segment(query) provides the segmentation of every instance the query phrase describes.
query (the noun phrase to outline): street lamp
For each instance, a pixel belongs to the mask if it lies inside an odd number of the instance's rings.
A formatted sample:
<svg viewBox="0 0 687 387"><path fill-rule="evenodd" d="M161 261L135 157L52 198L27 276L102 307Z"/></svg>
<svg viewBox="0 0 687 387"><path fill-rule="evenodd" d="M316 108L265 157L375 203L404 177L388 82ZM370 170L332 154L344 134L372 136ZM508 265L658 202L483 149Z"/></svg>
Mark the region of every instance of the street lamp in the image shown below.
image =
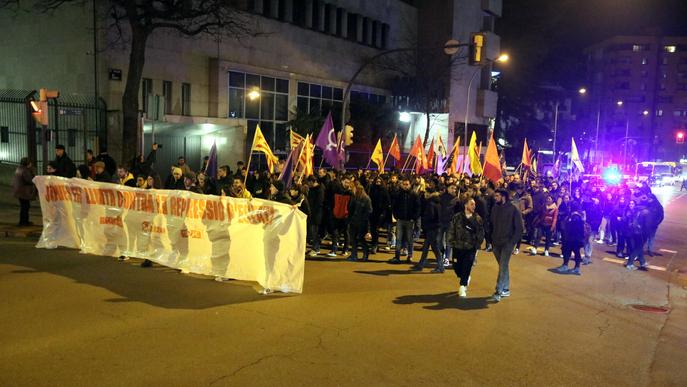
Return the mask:
<svg viewBox="0 0 687 387"><path fill-rule="evenodd" d="M250 100L253 101L259 98L260 96L260 92L258 88L257 87L252 89L251 90L247 95Z"/></svg>
<svg viewBox="0 0 687 387"><path fill-rule="evenodd" d="M468 84L466 99L465 121L464 126L464 155L467 155L468 147L467 135L468 131L469 120L470 94L473 82L476 76L481 70L483 66L478 66L474 71L472 75ZM497 59L493 60L486 59L486 63L504 63L508 62L510 58L507 53L502 53Z"/></svg>

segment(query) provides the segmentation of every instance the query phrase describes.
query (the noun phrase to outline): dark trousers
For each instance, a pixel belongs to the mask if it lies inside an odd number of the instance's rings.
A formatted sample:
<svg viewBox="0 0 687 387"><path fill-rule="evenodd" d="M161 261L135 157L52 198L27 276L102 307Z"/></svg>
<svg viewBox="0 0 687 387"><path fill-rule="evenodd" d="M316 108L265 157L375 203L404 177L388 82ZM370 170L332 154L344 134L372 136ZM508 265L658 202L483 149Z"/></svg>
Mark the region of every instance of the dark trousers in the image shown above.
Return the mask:
<svg viewBox="0 0 687 387"><path fill-rule="evenodd" d="M349 233L351 240L351 258L357 259L357 253L359 244L362 248L363 252L363 259L368 259L368 244L365 238L365 234L367 233L368 225L366 224L359 224L351 223L349 226Z"/></svg>
<svg viewBox="0 0 687 387"><path fill-rule="evenodd" d="M378 220L379 216L373 216L370 222L371 244L374 249L378 246L379 234L380 221Z"/></svg>
<svg viewBox="0 0 687 387"><path fill-rule="evenodd" d="M345 253L349 245L348 223L347 219L339 219L333 218L332 221L333 224L332 245L331 251L336 253L337 249L337 243L341 234L343 234L344 240L342 251Z"/></svg>
<svg viewBox="0 0 687 387"><path fill-rule="evenodd" d="M475 259L476 253L476 249L465 250L453 248L452 253L453 269L460 281L460 286L467 286L470 275Z"/></svg>
<svg viewBox="0 0 687 387"><path fill-rule="evenodd" d="M443 271L443 260L441 252L441 244L439 240L439 228L433 228L431 229L425 229L425 239L423 243L421 257L420 261L418 262L418 266L423 267L426 262L430 246L435 256L437 263L437 268Z"/></svg>
<svg viewBox="0 0 687 387"><path fill-rule="evenodd" d="M29 219L30 201L28 200L23 199L19 199L20 207L20 213L19 224L21 225L25 225L29 223Z"/></svg>
<svg viewBox="0 0 687 387"><path fill-rule="evenodd" d="M621 231L622 232L618 232L617 244L616 249L616 254L619 254L624 253L627 244L627 237L625 233ZM628 250L629 252L629 247Z"/></svg>
<svg viewBox="0 0 687 387"><path fill-rule="evenodd" d="M320 242L321 240L319 231L320 229L320 225L318 224L309 224L308 227L308 236L311 246L313 250L318 251L320 250Z"/></svg>
<svg viewBox="0 0 687 387"><path fill-rule="evenodd" d="M571 257L571 254L574 254L575 268L579 268L582 260L580 250L583 246L580 244L573 243L569 243L564 241L562 245L563 263L564 266L567 266Z"/></svg>

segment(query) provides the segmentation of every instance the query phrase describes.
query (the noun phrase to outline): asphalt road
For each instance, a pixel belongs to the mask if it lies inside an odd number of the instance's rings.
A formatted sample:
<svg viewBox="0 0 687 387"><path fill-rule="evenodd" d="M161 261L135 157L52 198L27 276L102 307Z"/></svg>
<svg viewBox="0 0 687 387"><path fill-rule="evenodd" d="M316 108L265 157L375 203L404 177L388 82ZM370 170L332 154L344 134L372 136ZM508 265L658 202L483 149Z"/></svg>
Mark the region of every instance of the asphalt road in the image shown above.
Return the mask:
<svg viewBox="0 0 687 387"><path fill-rule="evenodd" d="M687 291L687 269L687 196L672 191L658 195L667 203L666 216L656 244L662 255L650 260L651 272L628 271L599 248L592 265L583 267L583 276L558 275L547 270L560 265L560 258L520 254L511 261L512 296L495 305L487 300L494 288L497 270L492 254L480 252L466 300L457 298L458 282L453 274L410 273L407 265L386 265L387 254L377 254L370 263L352 263L337 259L308 260L303 295L260 295L256 284L241 282L218 283L205 277L184 275L163 267L140 269L137 260L118 262L112 258L84 255L68 249L48 250L34 249L34 239L0 238L0 386L106 386L299 385L318 386L403 385L604 385L687 385ZM645 313L630 307L634 304L668 307L669 313Z"/></svg>

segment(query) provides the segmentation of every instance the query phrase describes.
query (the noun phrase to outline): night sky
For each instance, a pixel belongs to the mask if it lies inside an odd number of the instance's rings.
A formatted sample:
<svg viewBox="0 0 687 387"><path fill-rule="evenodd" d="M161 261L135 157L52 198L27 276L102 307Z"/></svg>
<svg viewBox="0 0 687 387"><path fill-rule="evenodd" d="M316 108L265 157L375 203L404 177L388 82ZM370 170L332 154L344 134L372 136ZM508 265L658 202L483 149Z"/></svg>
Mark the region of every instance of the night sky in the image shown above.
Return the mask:
<svg viewBox="0 0 687 387"><path fill-rule="evenodd" d="M586 47L615 35L627 35L640 34L647 29L660 29L664 35L687 35L687 0L503 0L503 16L497 24L497 32L502 37L502 51L510 53L512 60L503 70L508 77L515 77L523 83L539 80L560 84L565 87L576 89L585 79L584 57L581 51Z"/></svg>

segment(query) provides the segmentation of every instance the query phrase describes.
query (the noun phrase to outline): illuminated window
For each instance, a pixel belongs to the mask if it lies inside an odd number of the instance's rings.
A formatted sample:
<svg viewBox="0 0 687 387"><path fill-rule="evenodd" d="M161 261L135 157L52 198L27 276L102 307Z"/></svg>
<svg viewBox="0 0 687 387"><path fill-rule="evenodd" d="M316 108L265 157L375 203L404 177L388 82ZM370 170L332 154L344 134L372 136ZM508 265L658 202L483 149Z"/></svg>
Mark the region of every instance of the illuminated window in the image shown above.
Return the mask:
<svg viewBox="0 0 687 387"><path fill-rule="evenodd" d="M675 53L676 51L676 46L672 45L668 45L664 46L664 51L670 53Z"/></svg>

